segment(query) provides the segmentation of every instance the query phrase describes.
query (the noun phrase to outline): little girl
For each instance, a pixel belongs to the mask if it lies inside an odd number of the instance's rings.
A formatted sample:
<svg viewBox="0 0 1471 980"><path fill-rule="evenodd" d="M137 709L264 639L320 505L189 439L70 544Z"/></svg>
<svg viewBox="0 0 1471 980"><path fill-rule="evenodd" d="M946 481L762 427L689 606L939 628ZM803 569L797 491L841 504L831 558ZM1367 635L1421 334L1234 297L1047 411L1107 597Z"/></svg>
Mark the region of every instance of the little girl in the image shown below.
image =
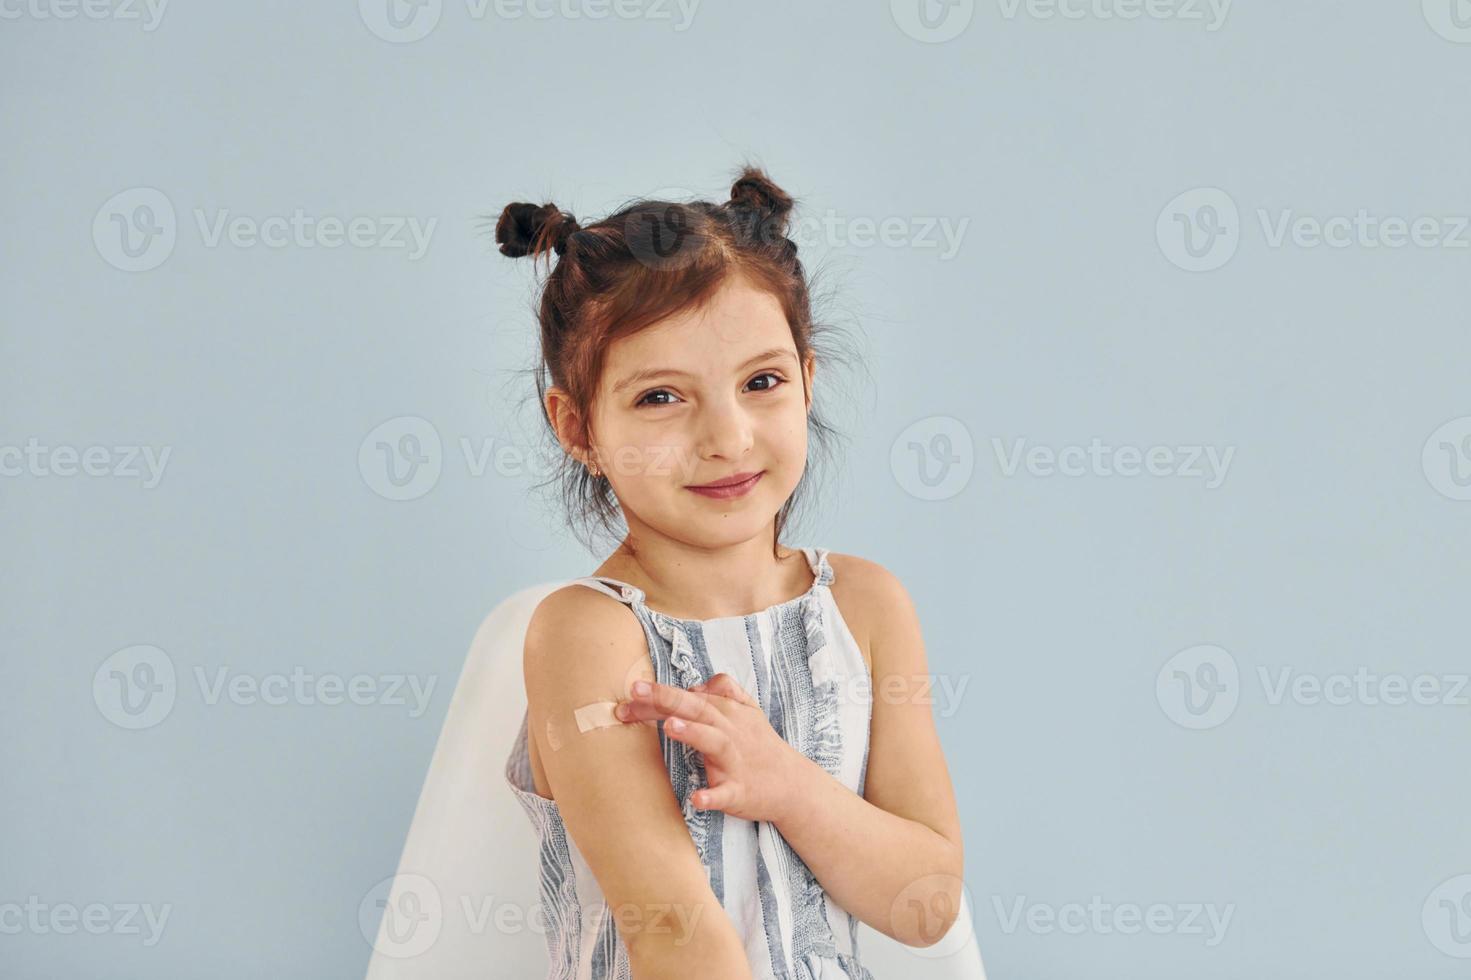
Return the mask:
<svg viewBox="0 0 1471 980"><path fill-rule="evenodd" d="M956 803L929 706L926 658L914 608L901 584L881 565L818 547L788 548L779 538L807 474L809 432L827 434L812 408L816 357L806 274L786 230L793 200L757 168L746 166L725 203L641 201L586 227L552 204L510 203L498 219L496 238L507 257L546 255L549 268L539 306L542 359L537 385L551 430L567 455L563 487L573 518L625 523L620 545L592 576L574 580L539 603L523 648L527 711L504 773L540 840L541 898L553 979L874 980L860 961L856 930L860 921L910 946L931 946L960 912L963 849Z"/></svg>

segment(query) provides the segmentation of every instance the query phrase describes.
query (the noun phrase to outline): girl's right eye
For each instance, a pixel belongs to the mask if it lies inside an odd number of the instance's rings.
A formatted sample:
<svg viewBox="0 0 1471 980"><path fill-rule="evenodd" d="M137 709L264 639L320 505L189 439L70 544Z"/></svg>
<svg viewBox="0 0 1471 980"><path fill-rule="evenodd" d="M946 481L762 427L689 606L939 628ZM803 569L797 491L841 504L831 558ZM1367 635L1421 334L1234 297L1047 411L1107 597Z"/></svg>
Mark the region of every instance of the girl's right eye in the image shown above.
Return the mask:
<svg viewBox="0 0 1471 980"><path fill-rule="evenodd" d="M647 393L636 402L636 407L647 405L659 406L671 404L673 402L649 402L648 399L658 395L669 395L672 399L673 395L665 389L656 389Z"/></svg>

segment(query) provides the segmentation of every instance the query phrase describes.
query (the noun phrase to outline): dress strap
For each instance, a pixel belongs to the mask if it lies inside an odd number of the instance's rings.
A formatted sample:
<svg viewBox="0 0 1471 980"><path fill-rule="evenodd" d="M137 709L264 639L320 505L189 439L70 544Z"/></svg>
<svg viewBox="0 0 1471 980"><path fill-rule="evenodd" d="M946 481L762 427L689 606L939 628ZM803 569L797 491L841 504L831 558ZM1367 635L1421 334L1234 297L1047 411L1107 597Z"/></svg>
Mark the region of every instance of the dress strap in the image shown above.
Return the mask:
<svg viewBox="0 0 1471 980"><path fill-rule="evenodd" d="M575 579L570 584L583 585L627 604L633 604L643 599L643 592L635 586L616 579L603 576L589 576Z"/></svg>
<svg viewBox="0 0 1471 980"><path fill-rule="evenodd" d="M813 588L829 585L835 578L835 573L828 561L830 549L821 547L811 546L801 548L807 559L810 567L814 574Z"/></svg>

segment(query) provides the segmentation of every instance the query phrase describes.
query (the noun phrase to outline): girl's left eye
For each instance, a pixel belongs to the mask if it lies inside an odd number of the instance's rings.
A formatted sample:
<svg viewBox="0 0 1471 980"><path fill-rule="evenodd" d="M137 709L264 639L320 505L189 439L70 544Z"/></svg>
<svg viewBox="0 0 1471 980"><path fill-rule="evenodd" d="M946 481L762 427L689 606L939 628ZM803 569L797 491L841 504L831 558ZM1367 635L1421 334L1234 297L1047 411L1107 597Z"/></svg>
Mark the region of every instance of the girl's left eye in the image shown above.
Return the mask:
<svg viewBox="0 0 1471 980"><path fill-rule="evenodd" d="M751 379L753 382L761 378L775 378L775 383L771 384L764 388L756 389L768 391L786 383L785 379L774 372L764 372Z"/></svg>

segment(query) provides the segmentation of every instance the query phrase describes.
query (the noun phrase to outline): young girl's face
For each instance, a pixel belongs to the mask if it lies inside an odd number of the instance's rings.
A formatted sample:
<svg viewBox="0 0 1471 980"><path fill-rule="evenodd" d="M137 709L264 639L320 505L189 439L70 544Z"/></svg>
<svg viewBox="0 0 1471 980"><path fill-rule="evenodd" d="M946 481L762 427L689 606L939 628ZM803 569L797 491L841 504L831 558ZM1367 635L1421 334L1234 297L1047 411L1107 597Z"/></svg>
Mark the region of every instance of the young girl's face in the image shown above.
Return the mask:
<svg viewBox="0 0 1471 980"><path fill-rule="evenodd" d="M799 364L792 333L777 298L733 274L701 311L680 313L612 344L606 357L591 422L594 459L608 477L631 530L645 529L706 548L738 543L768 532L777 512L793 492L806 466L807 420L813 363ZM690 489L745 474L760 474L751 487L738 496L713 496Z"/></svg>

